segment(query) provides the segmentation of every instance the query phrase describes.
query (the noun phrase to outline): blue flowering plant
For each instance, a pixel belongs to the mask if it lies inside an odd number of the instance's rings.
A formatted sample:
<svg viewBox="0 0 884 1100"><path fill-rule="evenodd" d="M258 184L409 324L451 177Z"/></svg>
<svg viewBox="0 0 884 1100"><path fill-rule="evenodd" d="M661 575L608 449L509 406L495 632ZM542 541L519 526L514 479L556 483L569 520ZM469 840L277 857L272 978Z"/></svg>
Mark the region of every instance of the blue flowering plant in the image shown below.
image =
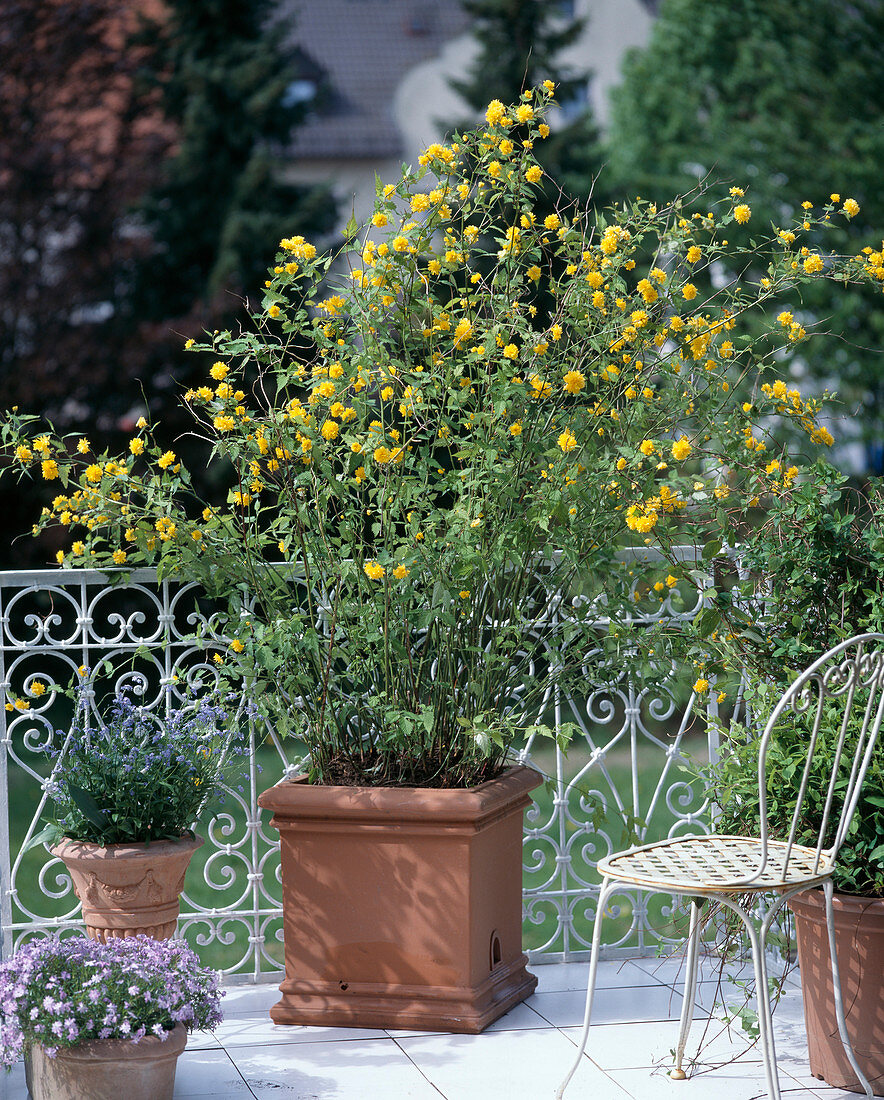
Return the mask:
<svg viewBox="0 0 884 1100"><path fill-rule="evenodd" d="M217 972L201 966L195 953L181 940L156 941L144 935L123 939L111 939L104 943L85 938L34 940L22 946L0 969L0 1061L8 1069L35 1043L41 1044L48 1056L93 1040L124 1039L136 1042L153 1035L164 1041L178 1022L189 1029L214 1029L222 1020Z"/></svg>
<svg viewBox="0 0 884 1100"><path fill-rule="evenodd" d="M55 803L56 819L31 842L57 843L62 837L104 845L180 838L198 818L205 807L218 795L238 759L247 749L246 741L226 704L209 699L188 702L163 714L136 704L126 690L119 690L111 700L105 720L93 706L91 689L82 684L77 692L76 714L69 734L59 734L59 747L48 749L55 763L45 789Z"/></svg>

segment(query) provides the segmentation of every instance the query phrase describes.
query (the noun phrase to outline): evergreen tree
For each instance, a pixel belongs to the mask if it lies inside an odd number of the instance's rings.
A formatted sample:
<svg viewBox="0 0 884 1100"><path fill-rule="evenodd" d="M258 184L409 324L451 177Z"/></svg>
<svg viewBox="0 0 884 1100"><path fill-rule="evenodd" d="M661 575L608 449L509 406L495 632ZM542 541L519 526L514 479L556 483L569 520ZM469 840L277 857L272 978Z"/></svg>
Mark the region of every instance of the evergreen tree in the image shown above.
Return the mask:
<svg viewBox="0 0 884 1100"><path fill-rule="evenodd" d="M451 86L476 113L481 113L492 98L515 103L523 91L550 78L556 85L557 102L576 107L571 122L556 129L542 147L535 150L548 178L555 179L569 199L584 202L591 198L596 207L608 204L612 197L602 170L603 154L599 132L588 102L582 110L578 102L588 86L590 73L569 68L560 58L560 52L575 42L584 30L585 21L564 15L562 10L545 0L460 0L464 9L474 20L473 31L480 48L465 78L449 80ZM546 208L551 210L561 196L548 194Z"/></svg>
<svg viewBox="0 0 884 1100"><path fill-rule="evenodd" d="M745 234L761 235L800 218L803 200L819 209L833 194L856 200L862 209L851 221L833 213L833 233L796 242L817 250L856 253L864 245L880 241L884 227L884 193L880 185L880 167L884 159L884 76L880 44L884 37L884 4L879 0L855 0L849 4L821 4L816 0L745 0L737 17L731 0L665 0L646 49L631 52L625 64L623 85L615 92L609 155L618 186L662 201L684 192L706 177L744 188L753 215ZM847 336L812 340L792 362L813 376L815 385L839 389L862 427L872 466L881 472L880 444L884 436L884 314L879 293L838 290L821 279L817 295L783 303L782 308L793 308L808 330L812 324Z"/></svg>
<svg viewBox="0 0 884 1100"><path fill-rule="evenodd" d="M277 153L303 117L304 107L287 99L287 90L300 74L298 51L280 45L280 29L271 21L275 5L271 0L169 0L166 19L150 24L139 40L151 43L150 64L143 73L151 85L160 89L163 112L178 128L178 148L167 167L164 182L150 194L142 209L156 249L149 262L143 266L135 300L139 309L153 317L173 317L186 313L197 299L218 303L218 295L225 290L254 297L262 288L267 266L281 237L301 233L315 239L331 230L337 212L327 187L299 187L280 180Z"/></svg>

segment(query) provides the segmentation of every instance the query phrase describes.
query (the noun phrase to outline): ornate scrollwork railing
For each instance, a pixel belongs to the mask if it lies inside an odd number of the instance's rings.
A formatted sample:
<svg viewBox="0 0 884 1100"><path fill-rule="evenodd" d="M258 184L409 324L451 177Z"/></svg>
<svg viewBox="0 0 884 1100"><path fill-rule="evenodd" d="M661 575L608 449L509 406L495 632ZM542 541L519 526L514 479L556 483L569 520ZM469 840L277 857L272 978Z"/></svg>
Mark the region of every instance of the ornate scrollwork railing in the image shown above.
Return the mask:
<svg viewBox="0 0 884 1100"><path fill-rule="evenodd" d="M0 713L3 751L0 755L0 917L4 955L22 938L80 927L78 903L64 866L41 846L22 849L39 828L46 802L47 747L62 745L70 721L72 702L50 685L71 683L83 666L100 671L109 688L128 683L145 706L157 707L184 697L188 685L216 677L212 654L224 648L210 604L196 586L157 580L153 570L132 571L121 585L97 571L47 570L0 573L0 679L5 707ZM708 828L706 803L679 771L689 744L702 745L707 733L695 730L689 672L662 660L641 683L609 669L605 687L595 687L588 676L599 654L584 651L573 655L588 678L580 695L554 686L544 703L544 713L555 725L569 720L581 731L567 754L530 739L519 755L549 775L549 783L525 817L525 937L533 961L580 957L587 952L597 885L593 866L599 856L623 845L624 822L638 839ZM262 980L282 970L282 926L278 842L257 805L257 794L291 770L290 747L267 728L252 723L246 776L200 829L207 841L195 858L182 899L179 932L231 980ZM670 898L621 904L621 920L606 922L613 936L605 951L650 951L669 941ZM638 624L691 618L703 603L682 607L674 590L667 588L650 611L643 600L633 619ZM570 609L562 604L550 612L565 623ZM693 562L693 548L683 551L687 563Z"/></svg>

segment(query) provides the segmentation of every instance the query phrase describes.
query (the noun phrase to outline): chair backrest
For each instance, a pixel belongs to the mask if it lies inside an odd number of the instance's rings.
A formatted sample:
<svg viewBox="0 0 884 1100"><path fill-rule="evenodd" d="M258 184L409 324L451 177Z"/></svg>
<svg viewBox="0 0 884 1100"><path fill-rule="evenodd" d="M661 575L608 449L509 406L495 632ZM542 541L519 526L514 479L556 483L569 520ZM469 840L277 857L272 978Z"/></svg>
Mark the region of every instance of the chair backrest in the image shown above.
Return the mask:
<svg viewBox="0 0 884 1100"><path fill-rule="evenodd" d="M798 792L790 819L784 873L788 867L792 846L797 842L811 846L806 836L809 817L814 823L816 856L813 873L817 873L822 857L835 859L844 841L860 797L861 788L874 755L884 712L884 634L866 633L839 643L809 666L786 690L768 719L759 744L758 776L762 864L759 875L766 865L770 827L768 807L768 751L774 735L788 722L796 722L799 735L805 735L807 742Z"/></svg>

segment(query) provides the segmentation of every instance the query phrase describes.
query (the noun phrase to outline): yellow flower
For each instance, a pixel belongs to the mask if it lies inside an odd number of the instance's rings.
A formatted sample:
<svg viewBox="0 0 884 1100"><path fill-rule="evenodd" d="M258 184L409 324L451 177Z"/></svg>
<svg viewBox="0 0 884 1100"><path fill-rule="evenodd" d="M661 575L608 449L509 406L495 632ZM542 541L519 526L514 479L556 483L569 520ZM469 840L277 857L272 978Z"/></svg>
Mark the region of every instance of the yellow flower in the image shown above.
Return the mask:
<svg viewBox="0 0 884 1100"><path fill-rule="evenodd" d="M96 464L92 464L85 470L85 475L88 481L95 483L100 482L102 478L102 469L100 465Z"/></svg>
<svg viewBox="0 0 884 1100"><path fill-rule="evenodd" d="M857 215L861 209L859 205L853 198L847 198L844 203L842 209L845 214L846 215L851 218Z"/></svg>
<svg viewBox="0 0 884 1100"><path fill-rule="evenodd" d="M679 580L673 575L669 574L665 579L665 584L670 588L676 586Z"/></svg>
<svg viewBox="0 0 884 1100"><path fill-rule="evenodd" d="M521 435L523 430L521 421L517 421L509 426L509 433L514 437Z"/></svg>
<svg viewBox="0 0 884 1100"><path fill-rule="evenodd" d="M687 262L694 264L698 262L701 258L702 254L700 247L693 245L688 248L686 255Z"/></svg>
<svg viewBox="0 0 884 1100"><path fill-rule="evenodd" d="M695 285L689 282L684 285L682 289L682 295L687 300L693 300L697 295L697 289Z"/></svg>
<svg viewBox="0 0 884 1100"><path fill-rule="evenodd" d="M212 379L219 382L224 380L228 373L229 367L224 363L220 361L214 363L209 372Z"/></svg>
<svg viewBox="0 0 884 1100"><path fill-rule="evenodd" d="M809 274L814 274L823 270L824 264L822 258L817 254L812 254L804 260L803 264L805 271Z"/></svg>
<svg viewBox="0 0 884 1100"><path fill-rule="evenodd" d="M120 565L126 561L127 555L125 551L120 549L113 550L112 559L115 564Z"/></svg>
<svg viewBox="0 0 884 1100"><path fill-rule="evenodd" d="M358 485L365 479L366 475L366 471L364 466L359 466L356 470L354 475Z"/></svg>
<svg viewBox="0 0 884 1100"><path fill-rule="evenodd" d="M516 115L518 122L523 123L530 121L534 118L534 112L533 107L528 104L522 104L516 108Z"/></svg>
<svg viewBox="0 0 884 1100"><path fill-rule="evenodd" d="M541 138L547 138L550 132L550 127L545 123L541 123L538 127L538 133Z"/></svg>
<svg viewBox="0 0 884 1100"><path fill-rule="evenodd" d="M57 462L51 459L42 460L41 467L42 477L46 480L53 480L59 477L59 472Z"/></svg>
<svg viewBox="0 0 884 1100"><path fill-rule="evenodd" d="M385 446L381 445L374 450L373 455L376 462L382 465L388 463L392 456L390 450Z"/></svg>
<svg viewBox="0 0 884 1100"><path fill-rule="evenodd" d="M364 571L369 578L376 581L382 579L385 573L384 567L375 560L370 560L365 563L363 567Z"/></svg>
<svg viewBox="0 0 884 1100"><path fill-rule="evenodd" d="M740 204L733 209L734 217L737 222L744 225L749 219L751 215L751 208L746 204Z"/></svg>
<svg viewBox="0 0 884 1100"><path fill-rule="evenodd" d="M547 230L552 231L558 229L561 223L559 216L553 213L546 216L544 220L544 226Z"/></svg>
<svg viewBox="0 0 884 1100"><path fill-rule="evenodd" d="M681 461L687 458L692 452L692 446L686 437L682 436L672 444L672 457L678 461Z"/></svg>
<svg viewBox="0 0 884 1100"><path fill-rule="evenodd" d="M129 449L132 454L137 456L142 454L145 448L143 440L139 438L133 438L129 444Z"/></svg>
<svg viewBox="0 0 884 1100"><path fill-rule="evenodd" d="M505 346L503 350L503 356L511 360L516 360L519 354L518 347L514 344L510 343Z"/></svg>
<svg viewBox="0 0 884 1100"><path fill-rule="evenodd" d="M280 316L281 309L278 304L274 303L267 309L268 316L275 319Z"/></svg>
<svg viewBox="0 0 884 1100"><path fill-rule="evenodd" d="M382 212L376 212L372 218L372 224L376 227L385 227L388 223L388 218L386 214Z"/></svg>
<svg viewBox="0 0 884 1100"><path fill-rule="evenodd" d="M85 544L81 541L75 541L72 545L71 549L72 553L79 556L85 554Z"/></svg>
<svg viewBox="0 0 884 1100"><path fill-rule="evenodd" d="M559 341L562 335L563 330L561 325L556 323L551 326L550 331L551 339L555 342Z"/></svg>
<svg viewBox="0 0 884 1100"><path fill-rule="evenodd" d="M85 454L89 452L91 448L88 439L82 438L77 445L77 451L81 454Z"/></svg>
<svg viewBox="0 0 884 1100"><path fill-rule="evenodd" d="M559 436L557 442L559 447L563 453L567 453L574 449L577 445L576 438L570 429L565 429Z"/></svg>
<svg viewBox="0 0 884 1100"><path fill-rule="evenodd" d="M219 415L214 418L213 424L216 430L223 432L234 430L236 426L236 421L232 416L226 415Z"/></svg>
<svg viewBox="0 0 884 1100"><path fill-rule="evenodd" d="M30 691L32 695L39 697L45 694L46 690L46 686L42 681L36 680L30 684Z"/></svg>
<svg viewBox="0 0 884 1100"><path fill-rule="evenodd" d="M32 452L26 445L18 445L15 450L15 455L18 460L24 464L30 462L33 456Z"/></svg>
<svg viewBox="0 0 884 1100"><path fill-rule="evenodd" d="M536 282L540 279L542 273L540 266L534 265L527 269L526 273L529 279Z"/></svg>
<svg viewBox="0 0 884 1100"><path fill-rule="evenodd" d="M158 464L161 469L167 469L175 463L176 459L175 453L171 451L165 451L158 460Z"/></svg>
<svg viewBox="0 0 884 1100"><path fill-rule="evenodd" d="M531 183L535 183L539 182L543 175L542 169L537 165L533 165L528 168L525 174L526 179Z"/></svg>
<svg viewBox="0 0 884 1100"><path fill-rule="evenodd" d="M566 373L563 378L563 387L565 391L571 394L577 394L585 387L585 376L579 371L573 370Z"/></svg>
<svg viewBox="0 0 884 1100"><path fill-rule="evenodd" d="M405 236L399 235L392 241L394 251L399 252L407 251L408 246L408 240Z"/></svg>
<svg viewBox="0 0 884 1100"><path fill-rule="evenodd" d="M393 571L393 576L399 580L406 578L409 574L410 570L400 563Z"/></svg>
<svg viewBox="0 0 884 1100"><path fill-rule="evenodd" d="M230 648L237 653L242 653L245 647L243 643L238 639L233 639L230 644Z"/></svg>
<svg viewBox="0 0 884 1100"><path fill-rule="evenodd" d="M650 440L646 439L640 444L639 449L644 456L649 457L654 454L656 449L654 443Z"/></svg>
<svg viewBox="0 0 884 1100"><path fill-rule="evenodd" d="M695 682L693 686L693 691L698 694L703 694L709 690L709 680L700 676Z"/></svg>

